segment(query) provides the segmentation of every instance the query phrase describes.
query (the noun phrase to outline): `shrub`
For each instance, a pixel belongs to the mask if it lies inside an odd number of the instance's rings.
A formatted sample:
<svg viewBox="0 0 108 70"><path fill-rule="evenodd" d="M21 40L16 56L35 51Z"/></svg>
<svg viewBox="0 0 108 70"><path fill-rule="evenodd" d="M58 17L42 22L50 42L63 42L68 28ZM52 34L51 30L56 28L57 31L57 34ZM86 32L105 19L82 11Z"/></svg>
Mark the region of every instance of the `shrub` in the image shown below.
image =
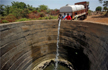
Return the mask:
<svg viewBox="0 0 108 70"><path fill-rule="evenodd" d="M50 14L49 19L52 19L51 15Z"/></svg>
<svg viewBox="0 0 108 70"><path fill-rule="evenodd" d="M45 17L45 13L43 12L41 12L40 15L40 17Z"/></svg>
<svg viewBox="0 0 108 70"><path fill-rule="evenodd" d="M16 21L26 21L31 20L26 18L22 18Z"/></svg>
<svg viewBox="0 0 108 70"><path fill-rule="evenodd" d="M31 14L28 14L28 18L34 19L35 18L39 18L40 16L40 14L36 13L38 14L33 13L29 13Z"/></svg>
<svg viewBox="0 0 108 70"><path fill-rule="evenodd" d="M31 19L33 20L37 20L37 18L33 18L35 19Z"/></svg>
<svg viewBox="0 0 108 70"><path fill-rule="evenodd" d="M29 10L28 9L24 9L21 13L22 17L25 18L26 17L27 19L27 14L29 14Z"/></svg>
<svg viewBox="0 0 108 70"><path fill-rule="evenodd" d="M8 23L10 21L4 20L2 20L2 23Z"/></svg>
<svg viewBox="0 0 108 70"><path fill-rule="evenodd" d="M42 17L39 17L38 20L42 20Z"/></svg>
<svg viewBox="0 0 108 70"><path fill-rule="evenodd" d="M4 19L5 17L0 15L0 20Z"/></svg>
<svg viewBox="0 0 108 70"><path fill-rule="evenodd" d="M13 15L17 18L19 18L23 15L21 15L22 9L17 8L13 8L13 10L11 10Z"/></svg>
<svg viewBox="0 0 108 70"><path fill-rule="evenodd" d="M45 19L50 19L47 17L45 17Z"/></svg>
<svg viewBox="0 0 108 70"><path fill-rule="evenodd" d="M93 11L89 10L88 11L88 15L91 15L91 12Z"/></svg>
<svg viewBox="0 0 108 70"><path fill-rule="evenodd" d="M32 12L36 14L37 14L37 13L36 9L35 11Z"/></svg>
<svg viewBox="0 0 108 70"><path fill-rule="evenodd" d="M57 16L51 16L50 14L49 19L57 19L59 17Z"/></svg>
<svg viewBox="0 0 108 70"><path fill-rule="evenodd" d="M29 10L29 13L31 13L33 12Z"/></svg>
<svg viewBox="0 0 108 70"><path fill-rule="evenodd" d="M42 17L42 19L46 19L46 17Z"/></svg>
<svg viewBox="0 0 108 70"><path fill-rule="evenodd" d="M49 14L50 12L50 10L46 10L46 13Z"/></svg>
<svg viewBox="0 0 108 70"><path fill-rule="evenodd" d="M16 17L14 15L10 14L9 15L5 17L5 21L6 20L10 22L14 22L16 19Z"/></svg>
<svg viewBox="0 0 108 70"><path fill-rule="evenodd" d="M59 17L57 16L53 16L53 19L57 19Z"/></svg>

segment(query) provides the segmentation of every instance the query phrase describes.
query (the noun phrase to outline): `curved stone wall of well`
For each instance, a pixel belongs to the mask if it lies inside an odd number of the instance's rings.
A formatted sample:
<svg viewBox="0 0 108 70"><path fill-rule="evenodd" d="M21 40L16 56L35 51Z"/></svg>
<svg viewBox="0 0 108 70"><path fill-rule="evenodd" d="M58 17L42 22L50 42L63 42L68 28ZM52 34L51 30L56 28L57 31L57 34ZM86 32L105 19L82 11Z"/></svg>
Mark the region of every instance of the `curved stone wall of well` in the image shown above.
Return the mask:
<svg viewBox="0 0 108 70"><path fill-rule="evenodd" d="M31 70L37 65L41 62L46 60L49 59L55 58L56 50L57 35L58 25L58 21L54 20L50 20L46 21L42 20L40 21L36 21L18 22L4 24L0 24L0 61L1 65L0 69L3 70ZM88 22L76 21L63 21L61 22L60 37L60 50L59 48L60 58L61 58L65 59L71 62L71 61L69 58L69 57L73 59L73 57L71 57L74 50L76 50L76 51L81 49L79 48L82 48L81 53L82 53L87 56L88 59L90 64L89 65L89 70L107 70L108 68L108 25L99 23ZM79 51L78 52L79 55ZM78 59L80 59L79 57Z"/></svg>
<svg viewBox="0 0 108 70"><path fill-rule="evenodd" d="M26 70L24 69L28 70L31 70L38 64L43 61L51 58L55 58L56 44L57 40L56 42L57 36L57 21L30 21L25 22L18 22L3 24L0 25L0 49L1 55L0 53L1 58L0 56L1 64L1 70Z"/></svg>
<svg viewBox="0 0 108 70"><path fill-rule="evenodd" d="M62 21L61 26L61 28L60 33L61 31L60 38L60 45L63 47L60 47L60 51L61 57L68 60L74 64L72 65L78 65L75 67L80 68L77 70L108 70L108 25L103 23L96 23L90 22L74 21ZM76 53L77 51L77 55L73 53ZM84 67L83 65L84 63ZM71 60L72 59L74 60Z"/></svg>

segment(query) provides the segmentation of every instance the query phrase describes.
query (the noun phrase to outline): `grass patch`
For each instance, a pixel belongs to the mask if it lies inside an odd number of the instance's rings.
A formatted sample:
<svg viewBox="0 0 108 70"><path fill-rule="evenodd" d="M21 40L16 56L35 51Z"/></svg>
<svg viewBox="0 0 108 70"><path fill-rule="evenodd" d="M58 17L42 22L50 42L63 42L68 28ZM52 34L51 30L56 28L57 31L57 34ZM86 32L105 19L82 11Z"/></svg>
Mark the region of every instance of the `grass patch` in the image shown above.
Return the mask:
<svg viewBox="0 0 108 70"><path fill-rule="evenodd" d="M22 21L27 21L31 19L24 18L20 18L22 19L17 20L17 22Z"/></svg>
<svg viewBox="0 0 108 70"><path fill-rule="evenodd" d="M8 23L10 21L4 20L2 20L2 23Z"/></svg>

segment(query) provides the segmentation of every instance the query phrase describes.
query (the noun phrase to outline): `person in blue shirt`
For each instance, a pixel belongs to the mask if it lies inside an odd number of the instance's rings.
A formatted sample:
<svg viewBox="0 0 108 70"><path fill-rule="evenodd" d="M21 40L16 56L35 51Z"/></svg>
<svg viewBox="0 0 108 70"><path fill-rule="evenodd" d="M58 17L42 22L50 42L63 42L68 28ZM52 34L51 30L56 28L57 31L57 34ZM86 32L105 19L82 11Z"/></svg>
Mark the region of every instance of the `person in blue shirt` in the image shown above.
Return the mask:
<svg viewBox="0 0 108 70"><path fill-rule="evenodd" d="M66 13L64 13L63 19L66 17Z"/></svg>

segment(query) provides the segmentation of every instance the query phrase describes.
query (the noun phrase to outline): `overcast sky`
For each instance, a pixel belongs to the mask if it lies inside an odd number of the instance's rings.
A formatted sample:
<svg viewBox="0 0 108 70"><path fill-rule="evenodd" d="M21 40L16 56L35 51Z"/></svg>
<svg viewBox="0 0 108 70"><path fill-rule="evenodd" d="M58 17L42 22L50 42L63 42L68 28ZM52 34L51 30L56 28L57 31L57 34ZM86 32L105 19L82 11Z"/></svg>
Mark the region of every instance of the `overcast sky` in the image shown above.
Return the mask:
<svg viewBox="0 0 108 70"><path fill-rule="evenodd" d="M66 5L67 4L73 5L74 3L83 1L85 0L0 0L0 4L9 5L11 5L11 2L14 1L24 2L25 3L33 6L34 7L38 7L40 5L44 5L42 4L46 5L51 9L55 9L55 8L59 9L61 7ZM90 5L89 4L90 10L96 11L95 10L95 8L98 6L102 6L102 4L97 0L86 0L84 1L89 1Z"/></svg>

